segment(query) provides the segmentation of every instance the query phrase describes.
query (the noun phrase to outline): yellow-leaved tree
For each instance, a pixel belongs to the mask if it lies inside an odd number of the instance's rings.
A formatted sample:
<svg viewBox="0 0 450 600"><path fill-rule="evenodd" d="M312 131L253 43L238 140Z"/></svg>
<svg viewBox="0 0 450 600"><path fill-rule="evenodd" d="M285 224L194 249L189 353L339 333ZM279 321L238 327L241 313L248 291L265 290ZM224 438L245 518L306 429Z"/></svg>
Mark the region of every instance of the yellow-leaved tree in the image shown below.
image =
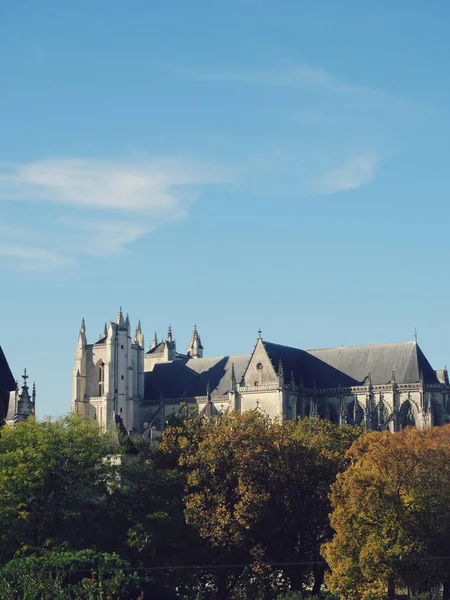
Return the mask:
<svg viewBox="0 0 450 600"><path fill-rule="evenodd" d="M323 545L322 552L330 568L327 581L331 590L349 599L394 597L395 588L408 588L422 592L443 585L444 599L448 600L450 587L450 514L447 501L450 496L450 426L424 430L409 428L397 433L383 432L368 433L355 442L348 454L351 463L347 470L339 475L331 493L332 512L330 522L335 534L333 540Z"/></svg>

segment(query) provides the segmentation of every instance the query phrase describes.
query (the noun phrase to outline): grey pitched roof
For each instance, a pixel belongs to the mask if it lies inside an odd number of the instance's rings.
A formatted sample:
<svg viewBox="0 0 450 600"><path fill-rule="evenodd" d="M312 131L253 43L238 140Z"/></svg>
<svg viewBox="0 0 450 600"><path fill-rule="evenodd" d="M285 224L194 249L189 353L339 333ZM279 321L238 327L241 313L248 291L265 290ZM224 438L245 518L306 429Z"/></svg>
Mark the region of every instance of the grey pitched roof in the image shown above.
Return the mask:
<svg viewBox="0 0 450 600"><path fill-rule="evenodd" d="M344 387L362 385L370 372L371 380L374 385L386 384L390 382L394 370L396 383L407 383L418 382L422 372L425 383L438 383L436 374L420 348L414 341L399 343L306 350L301 350L267 342L263 343L274 367L278 369L280 358L283 364L285 381L289 381L292 371L297 385L302 381L305 387L313 387L314 383L319 388L331 388L340 385Z"/></svg>
<svg viewBox="0 0 450 600"><path fill-rule="evenodd" d="M231 386L231 365L234 364L236 379L239 385L252 355L242 355L211 358L189 359L177 360L167 363L160 363L155 365L153 371L145 373L145 401L159 401L161 397L166 398L176 398L200 396L206 396L208 381L212 396L227 394Z"/></svg>
<svg viewBox="0 0 450 600"><path fill-rule="evenodd" d="M156 354L163 353L165 348L165 343L163 342L159 342L155 347L150 349L146 354Z"/></svg>
<svg viewBox="0 0 450 600"><path fill-rule="evenodd" d="M16 384L3 351L0 346L0 420L6 418L9 406L9 392L15 390Z"/></svg>
<svg viewBox="0 0 450 600"><path fill-rule="evenodd" d="M0 348L0 390L4 390L11 391L15 390L16 384L14 378L12 374L5 356L1 347Z"/></svg>

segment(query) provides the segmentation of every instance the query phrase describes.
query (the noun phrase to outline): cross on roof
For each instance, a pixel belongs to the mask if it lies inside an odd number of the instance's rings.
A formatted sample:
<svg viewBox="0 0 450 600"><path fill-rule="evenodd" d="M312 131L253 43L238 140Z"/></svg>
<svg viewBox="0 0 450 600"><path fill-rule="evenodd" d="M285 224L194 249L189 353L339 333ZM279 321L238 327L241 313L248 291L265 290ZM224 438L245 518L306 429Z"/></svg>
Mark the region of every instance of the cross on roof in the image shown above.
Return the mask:
<svg viewBox="0 0 450 600"><path fill-rule="evenodd" d="M24 381L24 386L28 385L27 384L27 379L30 377L27 375L27 371L25 367L24 371L24 375L23 373L22 377Z"/></svg>

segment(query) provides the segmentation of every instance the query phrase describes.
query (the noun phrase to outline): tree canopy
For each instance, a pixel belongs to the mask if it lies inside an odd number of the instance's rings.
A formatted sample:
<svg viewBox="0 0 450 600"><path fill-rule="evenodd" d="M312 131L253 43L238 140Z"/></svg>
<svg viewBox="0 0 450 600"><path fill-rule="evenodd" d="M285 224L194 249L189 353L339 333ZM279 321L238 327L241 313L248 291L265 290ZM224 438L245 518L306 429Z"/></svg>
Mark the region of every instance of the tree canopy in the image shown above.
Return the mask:
<svg viewBox="0 0 450 600"><path fill-rule="evenodd" d="M450 425L426 430L406 429L399 433L366 432L361 427L339 427L319 417L292 422L276 422L257 411L242 414L232 413L215 418L192 417L172 419L159 444L121 435L120 431L101 432L95 423L76 416L39 422L33 419L0 429L0 591L10 598L78 597L123 599L144 593L156 598L180 598L186 600L271 600L283 593L285 598L321 591L325 569L328 588L348 600L393 597L395 589L418 593L443 588L445 600L450 600L450 512L447 507L450 490Z"/></svg>
<svg viewBox="0 0 450 600"><path fill-rule="evenodd" d="M95 546L98 530L96 526L107 496L115 481L117 466L112 459L118 454L119 448L112 435L102 434L94 424L74 415L69 417L37 423L34 418L10 427L3 427L0 431L0 561L5 561L18 552L24 554L31 553L68 544L73 547L84 547Z"/></svg>
<svg viewBox="0 0 450 600"><path fill-rule="evenodd" d="M347 470L339 475L331 491L332 512L330 522L335 532L334 538L323 546L323 553L331 570L327 579L330 588L346 598L382 598L393 595L395 587L409 586L413 590L428 591L435 586L444 585L447 595L450 571L450 517L448 506L450 487L450 426L425 430L407 428L396 434L372 432L368 433L355 442L348 454L351 463Z"/></svg>

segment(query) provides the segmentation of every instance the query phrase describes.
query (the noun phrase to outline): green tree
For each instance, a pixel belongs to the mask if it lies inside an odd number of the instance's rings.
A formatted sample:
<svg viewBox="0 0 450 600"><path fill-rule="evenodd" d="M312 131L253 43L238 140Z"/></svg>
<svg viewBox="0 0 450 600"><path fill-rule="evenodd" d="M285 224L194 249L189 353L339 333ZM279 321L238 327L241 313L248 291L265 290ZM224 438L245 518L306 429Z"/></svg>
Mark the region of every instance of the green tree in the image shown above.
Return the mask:
<svg viewBox="0 0 450 600"><path fill-rule="evenodd" d="M152 577L165 587L180 590L188 587L192 577L191 571L185 567L197 561L200 550L200 539L196 531L185 522L183 501L186 476L179 468L173 466L173 461L159 451L157 447L146 443L136 443L137 452L132 461L124 461L120 471L120 484L110 496L108 510L112 517L109 529L109 545L136 566L151 569Z"/></svg>
<svg viewBox="0 0 450 600"><path fill-rule="evenodd" d="M28 554L39 553L51 548L70 547L74 548L95 547L101 537L101 530L103 510L108 495L117 483L117 468L116 461L118 448L113 435L101 433L93 423L73 415L52 421L37 422L33 419L8 427L2 428L0 432L0 562L7 562L15 553Z"/></svg>

